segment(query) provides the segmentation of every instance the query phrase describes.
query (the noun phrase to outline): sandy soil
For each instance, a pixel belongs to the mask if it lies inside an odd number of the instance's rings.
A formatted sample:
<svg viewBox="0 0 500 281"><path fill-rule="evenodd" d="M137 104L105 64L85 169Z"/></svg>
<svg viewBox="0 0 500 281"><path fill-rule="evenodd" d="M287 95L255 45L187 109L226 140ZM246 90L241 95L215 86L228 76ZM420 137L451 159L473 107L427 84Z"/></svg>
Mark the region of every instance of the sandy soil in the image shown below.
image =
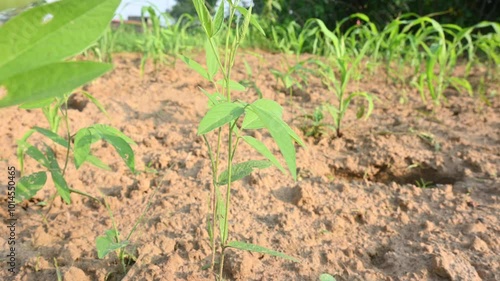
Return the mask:
<svg viewBox="0 0 500 281"><path fill-rule="evenodd" d="M231 239L250 242L282 251L301 260L299 264L259 254L230 250L226 266L226 277L231 280L318 280L319 274L328 273L341 280L500 280L500 179L500 101L497 95L488 108L481 100L451 90L447 92L448 102L433 113L428 106L424 106L415 90L386 83L385 75L380 72L353 82L348 91L360 89L374 93L378 98L373 115L366 121L356 121L354 109L347 114L342 138L335 138L330 131L318 138L306 138L299 129L305 122L300 116L333 97L316 78L311 78L306 89L294 91L293 106L268 69L281 67L283 56L261 53L244 55L251 66L258 86L265 96L285 105L285 120L293 122L293 128L306 139L307 149L298 148L299 181L295 182L272 167L256 173L235 184L231 209ZM210 273L202 269L210 254L204 220L209 212L210 170L206 147L196 133L197 124L206 110L207 100L197 87L210 89L210 85L180 62L173 68L166 68L140 76L138 56L128 54L115 57L115 70L84 88L98 98L109 112L109 119L92 104L83 102L80 93L71 102L70 118L72 131L96 123L109 124L118 128L138 143L135 147L137 169L154 168L160 172L132 175L111 146L99 142L92 151L114 169L110 173L87 165L77 171L71 164L66 176L71 186L97 196L105 195L123 236L129 232L150 199L151 206L127 248L138 257L123 280L212 280ZM120 267L114 252L101 261L97 257L95 239L113 226L106 208L83 196L72 194L73 204L68 206L56 198L45 224L42 219L50 207L36 204L47 199L55 190L50 182L35 198L17 206L17 259L20 271L13 280L57 280L55 260L64 280L120 280ZM48 127L40 110L24 111L9 107L0 112L0 169L3 173L2 190L4 195L8 164L19 167L16 157L16 141L32 126ZM6 270L7 228L0 227L1 280L12 278ZM237 156L239 161L257 157L243 146ZM235 80L248 79L241 60L235 72ZM257 98L254 89L237 97L251 102ZM2 194L0 211L4 223L7 216L7 202ZM27 160L26 174L42 169L31 160ZM257 137L276 150L267 133L255 133ZM416 181L433 182L429 189L418 187ZM40 146L43 139L35 135L31 141ZM492 84L487 89L500 93L500 86ZM62 160L65 151L52 145ZM475 76L483 75L476 69Z"/></svg>

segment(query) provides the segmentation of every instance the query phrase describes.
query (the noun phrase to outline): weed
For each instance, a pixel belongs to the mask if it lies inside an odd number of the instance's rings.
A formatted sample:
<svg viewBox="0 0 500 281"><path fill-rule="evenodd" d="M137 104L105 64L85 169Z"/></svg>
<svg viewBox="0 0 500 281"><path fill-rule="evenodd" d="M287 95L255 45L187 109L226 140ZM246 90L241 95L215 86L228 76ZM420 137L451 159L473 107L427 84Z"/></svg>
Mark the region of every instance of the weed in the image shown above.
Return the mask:
<svg viewBox="0 0 500 281"><path fill-rule="evenodd" d="M429 181L427 181L423 178L420 178L420 180L415 181L416 186L423 189L432 188L434 187L433 182Z"/></svg>
<svg viewBox="0 0 500 281"><path fill-rule="evenodd" d="M326 133L326 129L330 129L334 130L334 127L328 124L324 123L324 116L322 107L317 107L312 114L305 114L300 117L304 120L304 124L300 127L306 137L314 137L312 138L317 139L320 137L325 133Z"/></svg>

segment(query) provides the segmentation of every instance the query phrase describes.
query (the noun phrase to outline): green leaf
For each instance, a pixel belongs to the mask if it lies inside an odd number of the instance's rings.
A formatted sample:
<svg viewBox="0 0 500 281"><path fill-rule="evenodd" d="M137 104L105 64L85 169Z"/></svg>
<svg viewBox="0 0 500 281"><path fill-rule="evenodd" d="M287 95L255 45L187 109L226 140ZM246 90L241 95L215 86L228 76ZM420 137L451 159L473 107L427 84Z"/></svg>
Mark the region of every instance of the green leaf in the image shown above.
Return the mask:
<svg viewBox="0 0 500 281"><path fill-rule="evenodd" d="M258 140L250 136L243 136L242 139L256 150L262 155L266 157L270 162L278 168L281 172L285 173L285 170L277 159L265 145L265 144Z"/></svg>
<svg viewBox="0 0 500 281"><path fill-rule="evenodd" d="M91 130L88 128L82 128L76 133L74 141L74 159L76 168L79 169L83 163L87 160L90 155L90 147L94 139L98 136L94 135L93 137Z"/></svg>
<svg viewBox="0 0 500 281"><path fill-rule="evenodd" d="M28 200L35 196L38 191L45 185L47 178L46 172L38 172L28 176L24 176L20 178L16 188L15 200L18 204L24 200Z"/></svg>
<svg viewBox="0 0 500 281"><path fill-rule="evenodd" d="M113 146L120 156L124 161L128 168L133 172L135 172L135 156L133 151L129 144L122 138L116 135L104 134L103 139L110 143Z"/></svg>
<svg viewBox="0 0 500 281"><path fill-rule="evenodd" d="M216 105L211 108L206 114L200 122L198 129L198 135L205 134L230 122L236 119L244 113L244 108L241 104L235 103L224 102Z"/></svg>
<svg viewBox="0 0 500 281"><path fill-rule="evenodd" d="M51 167L50 166L48 161L44 154L36 147L26 142L22 141L18 141L18 145L24 150L25 154L26 154L34 159L43 166L47 168Z"/></svg>
<svg viewBox="0 0 500 281"><path fill-rule="evenodd" d="M251 11L249 11L245 9L242 7L237 7L237 10L245 16L246 19L247 15L248 15L250 23L250 24L256 28L261 34L265 36L266 35L263 29L259 23L256 19L252 14Z"/></svg>
<svg viewBox="0 0 500 281"><path fill-rule="evenodd" d="M108 117L109 117L109 115L102 104L92 95L89 93L85 91L81 92L94 104L96 105L98 109Z"/></svg>
<svg viewBox="0 0 500 281"><path fill-rule="evenodd" d="M211 108L217 104L224 103L226 100L224 96L217 92L218 93L215 93L211 94L203 90L202 90L209 100L208 104L208 108Z"/></svg>
<svg viewBox="0 0 500 281"><path fill-rule="evenodd" d="M300 144L304 145L300 139L286 123L278 116L267 111L265 107L262 107L254 102L249 107L259 118L262 123L269 132L277 144L287 164L293 178L296 180L296 155L295 148L293 144L292 138Z"/></svg>
<svg viewBox="0 0 500 281"><path fill-rule="evenodd" d="M108 125L100 124L96 124L90 127L95 130L102 136L107 134L110 135L116 136L122 139L129 144L135 144L135 142L123 133L117 129Z"/></svg>
<svg viewBox="0 0 500 281"><path fill-rule="evenodd" d="M98 258L101 259L103 258L111 252L112 252L125 247L129 244L129 241L122 241L119 243L116 242L116 238L118 234L113 230L107 230L105 236L100 236L96 238L96 247L98 254Z"/></svg>
<svg viewBox="0 0 500 281"><path fill-rule="evenodd" d="M25 133L21 139L17 141L18 145L16 152L16 155L18 159L20 166L20 170L22 174L24 170L24 164L25 146L26 142L27 144L27 139L35 132L32 128Z"/></svg>
<svg viewBox="0 0 500 281"><path fill-rule="evenodd" d="M328 274L321 274L319 278L320 281L336 281L336 280L332 275Z"/></svg>
<svg viewBox="0 0 500 281"><path fill-rule="evenodd" d="M1 80L50 64L60 61L77 54L89 46L100 37L112 18L121 0L89 0L85 1L75 0L65 0L32 8L6 22L0 29L0 76ZM47 71L45 76L54 76Z"/></svg>
<svg viewBox="0 0 500 281"><path fill-rule="evenodd" d="M278 117L278 118L282 118L283 112L283 108L276 102L271 100L263 99L259 99L252 104L255 106L259 106L270 113ZM260 121L258 116L252 110L247 110L245 116L242 126L242 129L259 129L264 128L264 124Z"/></svg>
<svg viewBox="0 0 500 281"><path fill-rule="evenodd" d="M181 55L181 59L193 70L195 71L203 77L208 80L210 80L208 72L198 63L195 61L185 56Z"/></svg>
<svg viewBox="0 0 500 281"><path fill-rule="evenodd" d="M246 90L245 86L242 85L238 82L233 80L229 80L229 89L239 91L244 91ZM217 84L221 85L225 88L227 87L226 83L224 79L222 79L217 81Z"/></svg>
<svg viewBox="0 0 500 281"><path fill-rule="evenodd" d="M257 245L238 241L232 241L227 244L227 247L229 247L242 250L246 250L252 252L261 253L270 255L286 259L292 261L296 262L300 262L298 259L280 252L276 251Z"/></svg>
<svg viewBox="0 0 500 281"><path fill-rule="evenodd" d="M49 130L42 128L38 127L34 127L33 129L43 135L47 137L56 143L66 148L68 147L68 141L63 138L55 133Z"/></svg>
<svg viewBox="0 0 500 281"><path fill-rule="evenodd" d="M221 1L218 9L215 16L214 23L214 37L221 29L223 24L224 18L225 5L225 1Z"/></svg>
<svg viewBox="0 0 500 281"><path fill-rule="evenodd" d="M248 161L232 165L232 169L231 182L241 179L251 174L254 169L262 169L270 167L272 164L271 162L267 161L250 160ZM219 176L218 181L219 179L219 185L224 185L228 184L229 180L228 176L228 170L224 170Z"/></svg>
<svg viewBox="0 0 500 281"><path fill-rule="evenodd" d="M219 69L219 63L218 65L217 55L212 48L210 42L208 41L212 39L208 39L205 43L206 58L206 62L207 64L209 80L213 82L214 77L217 73Z"/></svg>
<svg viewBox="0 0 500 281"><path fill-rule="evenodd" d="M100 159L93 155L88 155L85 161L99 168L107 171L111 171L112 170L111 167L106 164L100 160Z"/></svg>
<svg viewBox="0 0 500 281"><path fill-rule="evenodd" d="M19 106L19 108L24 109L34 109L50 106L54 100L54 98L52 97L50 98L44 99L33 102L26 103Z"/></svg>
<svg viewBox="0 0 500 281"><path fill-rule="evenodd" d="M213 27L212 18L211 20L210 14L206 6L205 5L205 1L203 0L192 0L201 23L207 35L207 36L211 38L214 34Z"/></svg>
<svg viewBox="0 0 500 281"><path fill-rule="evenodd" d="M69 187L65 179L62 174L62 171L58 163L54 151L50 147L46 146L46 151L47 159L49 163L49 169L51 173L53 182L54 182L57 192L67 204L71 204L70 193Z"/></svg>
<svg viewBox="0 0 500 281"><path fill-rule="evenodd" d="M88 62L83 61L79 62L64 62L48 64L10 77L0 82L0 92L3 85L8 93L0 101L0 107L5 107L25 103L30 103L55 97L60 96L102 75L112 69L112 65L93 62Z"/></svg>

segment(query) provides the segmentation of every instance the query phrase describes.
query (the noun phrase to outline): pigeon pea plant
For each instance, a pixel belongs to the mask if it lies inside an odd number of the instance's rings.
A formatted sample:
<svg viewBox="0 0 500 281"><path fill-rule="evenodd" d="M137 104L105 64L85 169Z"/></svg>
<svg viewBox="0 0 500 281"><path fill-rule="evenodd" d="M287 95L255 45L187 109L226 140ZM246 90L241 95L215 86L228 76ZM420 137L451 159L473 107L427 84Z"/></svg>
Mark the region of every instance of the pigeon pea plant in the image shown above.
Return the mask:
<svg viewBox="0 0 500 281"><path fill-rule="evenodd" d="M252 102L247 102L233 99L232 90L244 91L245 87L231 79L231 72L234 65L238 48L247 33L250 23L264 34L260 26L252 15L252 8L247 9L238 6L239 2L230 0L222 2L213 20L203 0L193 0L194 5L207 39L206 46L206 69L193 60L183 56L185 63L212 83L215 89L215 93L210 93L202 89L209 100L209 109L198 125L198 134L202 136L207 146L212 170L211 207L211 213L208 217L207 228L212 251L210 267L218 280L223 280L223 267L227 248L232 248L268 254L296 261L293 257L254 244L238 241L232 241L229 236L229 220L232 183L248 175L255 169L267 168L273 165L285 172L279 161L262 142L245 133L251 130L267 129L277 144L294 179L296 179L296 154L294 142L304 145L298 136L282 119L283 108L276 102L262 98ZM245 142L268 160L252 160L234 164L235 157L240 142ZM225 36L225 44L221 53L216 45L218 35ZM229 16L225 25L224 12L224 5L229 5ZM221 172L224 156L227 163L226 169ZM216 140L210 142L208 134L215 134ZM230 29L233 25L235 37L230 37ZM220 72L222 79L216 81L216 75ZM218 263L218 274L214 267ZM235 16L238 11L241 17ZM215 260L218 253L218 261Z"/></svg>

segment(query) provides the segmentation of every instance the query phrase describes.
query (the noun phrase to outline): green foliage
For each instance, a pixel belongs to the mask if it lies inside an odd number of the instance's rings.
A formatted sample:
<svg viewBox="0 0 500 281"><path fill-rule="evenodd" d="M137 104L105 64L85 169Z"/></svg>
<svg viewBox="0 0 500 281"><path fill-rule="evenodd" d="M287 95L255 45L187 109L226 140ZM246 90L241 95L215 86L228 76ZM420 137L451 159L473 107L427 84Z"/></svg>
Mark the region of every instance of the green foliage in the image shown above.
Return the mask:
<svg viewBox="0 0 500 281"><path fill-rule="evenodd" d="M109 23L120 0L98 0L84 1L66 0L33 8L13 18L0 28L0 46L3 51L0 54L0 89L7 90L0 100L0 108L59 96L100 76L111 69L111 65L89 62L60 62L63 60L82 51L98 38ZM24 30L23 36L18 36L18 30ZM74 30L80 30L84 31L75 36Z"/></svg>
<svg viewBox="0 0 500 281"><path fill-rule="evenodd" d="M267 129L278 146L294 179L296 178L296 162L294 142L303 145L302 141L282 119L283 108L273 100L259 99L251 103L247 103L243 101L232 101L231 91L244 91L246 87L231 79L231 71L237 57L237 49L248 33L250 24L257 30L264 32L252 14L252 10L237 6L229 0L230 16L226 23L223 16L224 4L221 4L213 19L203 0L192 0L207 39L205 46L206 54L206 69L195 61L183 56L183 61L196 72L212 83L217 92L212 93L202 90L209 98L209 109L198 125L198 134L202 136L208 147L213 179L211 202L212 213L207 225L212 253L211 268L214 269L216 253L220 252L219 270L217 278L222 280L225 250L229 247L260 252L287 258L292 258L281 253L266 249L262 247L241 242L229 241L229 214L232 183L248 175L255 169L267 168L273 165L284 171L278 160L263 143L254 138L244 135L248 130ZM239 143L243 140L269 160L252 160L234 164L234 159ZM221 155L224 151L227 159L227 168L219 174L221 163ZM224 36L223 45L223 51L219 51L217 44L219 36ZM210 142L207 135L214 134L218 137L215 145ZM242 16L242 21L237 21L234 16L237 10ZM220 72L222 79L216 81L215 76ZM217 246L215 241L218 235L220 242ZM243 123L237 122L243 116ZM223 135L227 135L227 139L223 141ZM231 31L234 22L237 26ZM223 192L222 186L226 187Z"/></svg>

